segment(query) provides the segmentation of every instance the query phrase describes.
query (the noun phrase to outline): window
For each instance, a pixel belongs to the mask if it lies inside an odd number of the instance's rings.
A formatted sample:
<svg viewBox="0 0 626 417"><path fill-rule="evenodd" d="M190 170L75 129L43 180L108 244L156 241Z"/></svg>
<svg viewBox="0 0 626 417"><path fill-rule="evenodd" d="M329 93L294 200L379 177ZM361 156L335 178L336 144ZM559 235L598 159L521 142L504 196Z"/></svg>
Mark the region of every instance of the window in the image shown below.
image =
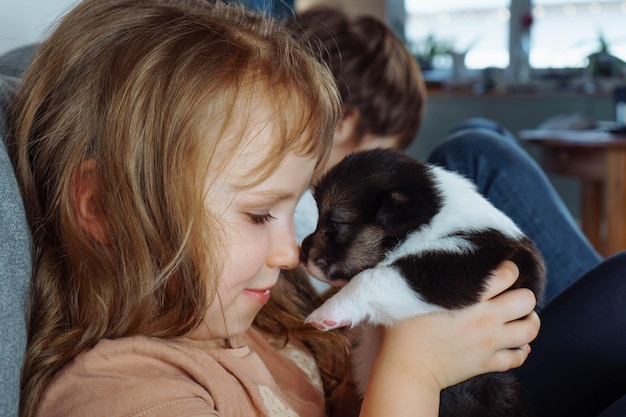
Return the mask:
<svg viewBox="0 0 626 417"><path fill-rule="evenodd" d="M430 41L457 53L464 53L465 66L470 69L480 69L490 67L507 68L511 63L510 53L526 53L532 68L582 68L588 65L587 57L591 54L600 51L603 41L611 54L626 62L626 0L601 1L579 0L533 0L531 5L528 0L441 0L430 2L419 0L405 0L406 19L405 26L406 39L418 56L424 53L424 43ZM524 33L524 24L530 29L528 39L518 39L517 43L509 41L511 25L517 23L522 25L522 31L514 29L512 33Z"/></svg>
<svg viewBox="0 0 626 417"><path fill-rule="evenodd" d="M448 49L460 54L465 53L465 64L467 68L507 67L509 59L508 49L509 13L509 0L485 0L481 1L457 0L440 0L436 2L429 2L417 0L405 0L406 12L405 36L409 45L418 56L429 55L427 49L433 46L443 49Z"/></svg>
<svg viewBox="0 0 626 417"><path fill-rule="evenodd" d="M602 46L601 42L606 42L609 52L623 60L626 60L626 1L550 0L534 0L533 15L534 21L532 27L530 62L532 67L543 68L583 67L588 64L587 57L591 54L599 51Z"/></svg>

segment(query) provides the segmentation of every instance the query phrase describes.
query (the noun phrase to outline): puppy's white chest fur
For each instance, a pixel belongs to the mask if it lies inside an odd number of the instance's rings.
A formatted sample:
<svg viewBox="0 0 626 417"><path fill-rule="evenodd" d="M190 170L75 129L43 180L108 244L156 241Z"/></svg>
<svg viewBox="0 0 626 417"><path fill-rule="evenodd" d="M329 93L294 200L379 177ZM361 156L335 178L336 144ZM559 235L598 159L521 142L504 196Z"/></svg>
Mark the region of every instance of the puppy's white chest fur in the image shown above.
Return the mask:
<svg viewBox="0 0 626 417"><path fill-rule="evenodd" d="M353 326L365 321L375 325L391 325L403 319L430 312L443 310L442 307L423 301L419 295L411 289L404 277L392 266L382 265L363 271L350 280L340 291L309 315L306 322L313 323L319 328L326 330L340 327Z"/></svg>
<svg viewBox="0 0 626 417"><path fill-rule="evenodd" d="M356 342L357 347L353 352L353 369L356 383L360 394L364 394L371 369L380 345L381 331L381 326L389 326L403 319L431 312L444 310L442 307L423 301L417 293L412 290L405 280L393 267L381 265L371 269L364 270L347 283L343 288L320 307L309 315L307 322L315 323L316 327L325 330L348 326L352 327L357 326Z"/></svg>

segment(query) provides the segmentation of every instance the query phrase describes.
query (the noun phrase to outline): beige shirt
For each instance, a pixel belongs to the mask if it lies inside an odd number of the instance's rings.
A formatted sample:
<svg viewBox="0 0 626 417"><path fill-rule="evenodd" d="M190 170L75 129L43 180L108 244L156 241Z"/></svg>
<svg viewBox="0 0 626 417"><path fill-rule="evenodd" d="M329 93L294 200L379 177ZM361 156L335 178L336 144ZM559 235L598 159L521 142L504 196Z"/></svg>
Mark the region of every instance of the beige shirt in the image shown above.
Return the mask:
<svg viewBox="0 0 626 417"><path fill-rule="evenodd" d="M92 349L81 354L59 372L44 394L37 417L131 416L189 416L207 414L225 417L280 416L321 417L325 415L324 400L319 384L319 374L309 353L290 345L280 351L268 343L258 332L250 330L243 337L244 347L233 349L204 349L179 342L141 337L132 337L113 340L102 340Z"/></svg>

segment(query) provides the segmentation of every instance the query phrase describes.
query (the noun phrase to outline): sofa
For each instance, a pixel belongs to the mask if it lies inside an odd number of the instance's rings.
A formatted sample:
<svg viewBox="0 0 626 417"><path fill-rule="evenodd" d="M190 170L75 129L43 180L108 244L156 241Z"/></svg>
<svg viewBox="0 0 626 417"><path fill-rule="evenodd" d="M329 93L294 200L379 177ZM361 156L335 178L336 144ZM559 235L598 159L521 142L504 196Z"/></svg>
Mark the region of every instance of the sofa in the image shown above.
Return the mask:
<svg viewBox="0 0 626 417"><path fill-rule="evenodd" d="M12 167L5 146L5 111L8 100L21 72L25 67L34 48L29 47L0 57L0 137L4 140L0 141L0 322L1 326L0 337L0 410L0 416L7 417L17 416L18 410L20 372L26 343L26 308L28 284L31 268L30 236L26 222L22 201Z"/></svg>

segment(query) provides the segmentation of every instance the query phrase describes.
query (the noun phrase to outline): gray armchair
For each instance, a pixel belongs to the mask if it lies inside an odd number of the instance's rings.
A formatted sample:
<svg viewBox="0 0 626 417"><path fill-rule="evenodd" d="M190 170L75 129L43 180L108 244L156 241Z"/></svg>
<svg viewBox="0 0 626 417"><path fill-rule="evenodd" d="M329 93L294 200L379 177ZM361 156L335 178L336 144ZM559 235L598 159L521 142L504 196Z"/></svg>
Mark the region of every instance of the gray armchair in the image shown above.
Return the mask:
<svg viewBox="0 0 626 417"><path fill-rule="evenodd" d="M0 376L0 416L12 417L18 415L19 382L26 341L26 329L25 316L28 285L31 269L30 236L26 222L22 200L10 161L7 154L4 139L5 126L4 117L6 104L17 79L0 75L0 139L0 179Z"/></svg>

